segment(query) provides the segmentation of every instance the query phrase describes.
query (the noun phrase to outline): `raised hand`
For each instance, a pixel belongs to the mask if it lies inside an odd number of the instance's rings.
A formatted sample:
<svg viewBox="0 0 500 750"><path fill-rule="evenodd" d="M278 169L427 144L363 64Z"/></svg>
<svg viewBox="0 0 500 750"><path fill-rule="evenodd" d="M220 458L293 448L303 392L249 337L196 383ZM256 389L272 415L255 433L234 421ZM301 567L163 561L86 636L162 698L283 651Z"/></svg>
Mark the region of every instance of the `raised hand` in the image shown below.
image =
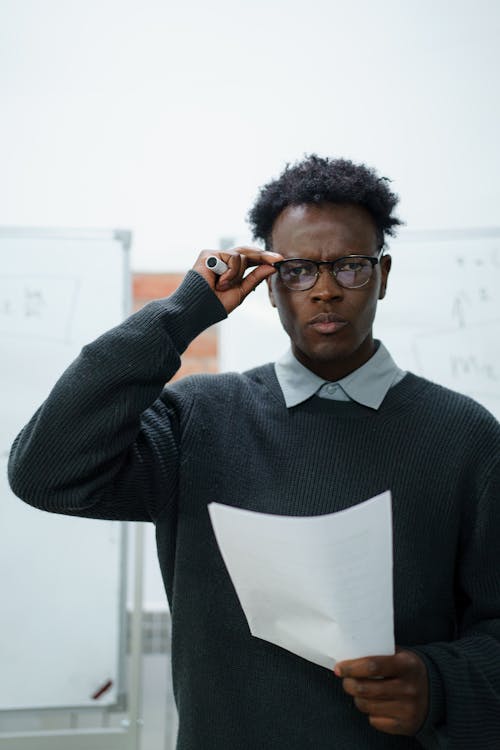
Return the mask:
<svg viewBox="0 0 500 750"><path fill-rule="evenodd" d="M229 313L242 303L246 296L258 286L263 280L276 272L271 264L283 258L279 254L251 247L243 246L224 251L202 251L193 267L209 284L221 302ZM227 264L228 270L220 276L205 267L205 259L211 255L215 255ZM255 267L253 271L245 275L246 270L251 267Z"/></svg>

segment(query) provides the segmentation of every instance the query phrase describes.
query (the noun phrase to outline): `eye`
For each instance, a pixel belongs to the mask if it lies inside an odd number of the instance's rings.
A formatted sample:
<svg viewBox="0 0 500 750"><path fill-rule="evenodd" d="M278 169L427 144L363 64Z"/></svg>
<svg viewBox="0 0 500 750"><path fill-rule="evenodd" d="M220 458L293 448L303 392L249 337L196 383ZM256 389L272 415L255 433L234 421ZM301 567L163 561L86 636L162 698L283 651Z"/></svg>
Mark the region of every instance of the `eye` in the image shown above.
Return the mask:
<svg viewBox="0 0 500 750"><path fill-rule="evenodd" d="M342 263L337 269L338 272L342 271L353 272L357 272L363 269L367 265L366 261L358 260L354 260L348 261Z"/></svg>
<svg viewBox="0 0 500 750"><path fill-rule="evenodd" d="M291 259L281 264L279 273L282 281L290 288L295 290L300 289L306 289L313 285L316 278L317 270L316 264L310 261L303 259Z"/></svg>
<svg viewBox="0 0 500 750"><path fill-rule="evenodd" d="M298 278L305 275L310 275L311 271L310 266L305 264L301 265L297 264L289 268L290 275Z"/></svg>

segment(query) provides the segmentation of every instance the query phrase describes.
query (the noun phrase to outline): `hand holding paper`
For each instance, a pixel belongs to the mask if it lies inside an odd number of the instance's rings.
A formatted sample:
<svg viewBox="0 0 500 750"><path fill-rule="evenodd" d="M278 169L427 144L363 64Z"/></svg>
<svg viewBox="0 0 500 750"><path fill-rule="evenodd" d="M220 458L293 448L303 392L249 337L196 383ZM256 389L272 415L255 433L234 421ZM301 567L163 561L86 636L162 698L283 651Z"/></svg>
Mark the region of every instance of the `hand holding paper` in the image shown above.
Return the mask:
<svg viewBox="0 0 500 750"><path fill-rule="evenodd" d="M348 509L323 516L298 517L263 514L214 503L209 504L209 512L218 544L253 635L280 646L319 665L332 669L338 661L376 654L385 655L394 654L392 579L392 534L391 495L389 491Z"/></svg>
<svg viewBox="0 0 500 750"><path fill-rule="evenodd" d="M429 684L426 665L418 654L404 649L397 649L397 654L390 656L375 656L341 662L335 668L336 676L343 677L343 689L354 698L354 703L359 710L369 716L370 724L375 728L386 733L413 736L424 723L429 707Z"/></svg>

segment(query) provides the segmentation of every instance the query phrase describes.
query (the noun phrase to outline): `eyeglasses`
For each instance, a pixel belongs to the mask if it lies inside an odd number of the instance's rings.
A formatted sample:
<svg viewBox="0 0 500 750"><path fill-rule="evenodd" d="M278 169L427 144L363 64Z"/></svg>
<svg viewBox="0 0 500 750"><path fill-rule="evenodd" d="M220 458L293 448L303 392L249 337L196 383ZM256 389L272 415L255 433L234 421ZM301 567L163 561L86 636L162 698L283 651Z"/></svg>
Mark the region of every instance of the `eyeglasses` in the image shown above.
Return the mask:
<svg viewBox="0 0 500 750"><path fill-rule="evenodd" d="M379 256L351 255L339 258L333 261L315 261L297 258L278 261L272 265L277 269L280 279L287 288L294 291L303 291L313 288L320 274L320 266L325 265L340 286L349 289L359 288L367 284L373 275L373 270L379 262L381 250Z"/></svg>

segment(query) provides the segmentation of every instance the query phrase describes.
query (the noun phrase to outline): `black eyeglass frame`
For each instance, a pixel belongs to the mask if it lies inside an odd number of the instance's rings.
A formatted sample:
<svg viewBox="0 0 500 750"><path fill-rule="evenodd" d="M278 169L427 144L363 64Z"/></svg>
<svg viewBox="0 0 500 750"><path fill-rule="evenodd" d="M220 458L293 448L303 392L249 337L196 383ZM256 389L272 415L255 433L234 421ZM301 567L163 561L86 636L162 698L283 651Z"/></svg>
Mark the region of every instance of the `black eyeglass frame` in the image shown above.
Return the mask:
<svg viewBox="0 0 500 750"><path fill-rule="evenodd" d="M350 286L346 286L339 281L335 267L338 264L354 258L366 260L370 262L373 270L377 264L379 264L383 255L384 248L381 248L377 256L370 256L357 254L353 254L341 257L331 261L315 261L310 259L300 258L288 258L284 260L276 262L272 264L278 271L279 277L283 284L292 291L307 291L313 288L317 282L320 274L320 266L325 265L330 266L330 273L341 287L348 289L358 289L367 285L372 277L372 275L360 285L354 287ZM288 286L282 277L280 271L281 266L291 261L300 261L312 264L316 267L315 279L311 286L302 289L298 289Z"/></svg>

